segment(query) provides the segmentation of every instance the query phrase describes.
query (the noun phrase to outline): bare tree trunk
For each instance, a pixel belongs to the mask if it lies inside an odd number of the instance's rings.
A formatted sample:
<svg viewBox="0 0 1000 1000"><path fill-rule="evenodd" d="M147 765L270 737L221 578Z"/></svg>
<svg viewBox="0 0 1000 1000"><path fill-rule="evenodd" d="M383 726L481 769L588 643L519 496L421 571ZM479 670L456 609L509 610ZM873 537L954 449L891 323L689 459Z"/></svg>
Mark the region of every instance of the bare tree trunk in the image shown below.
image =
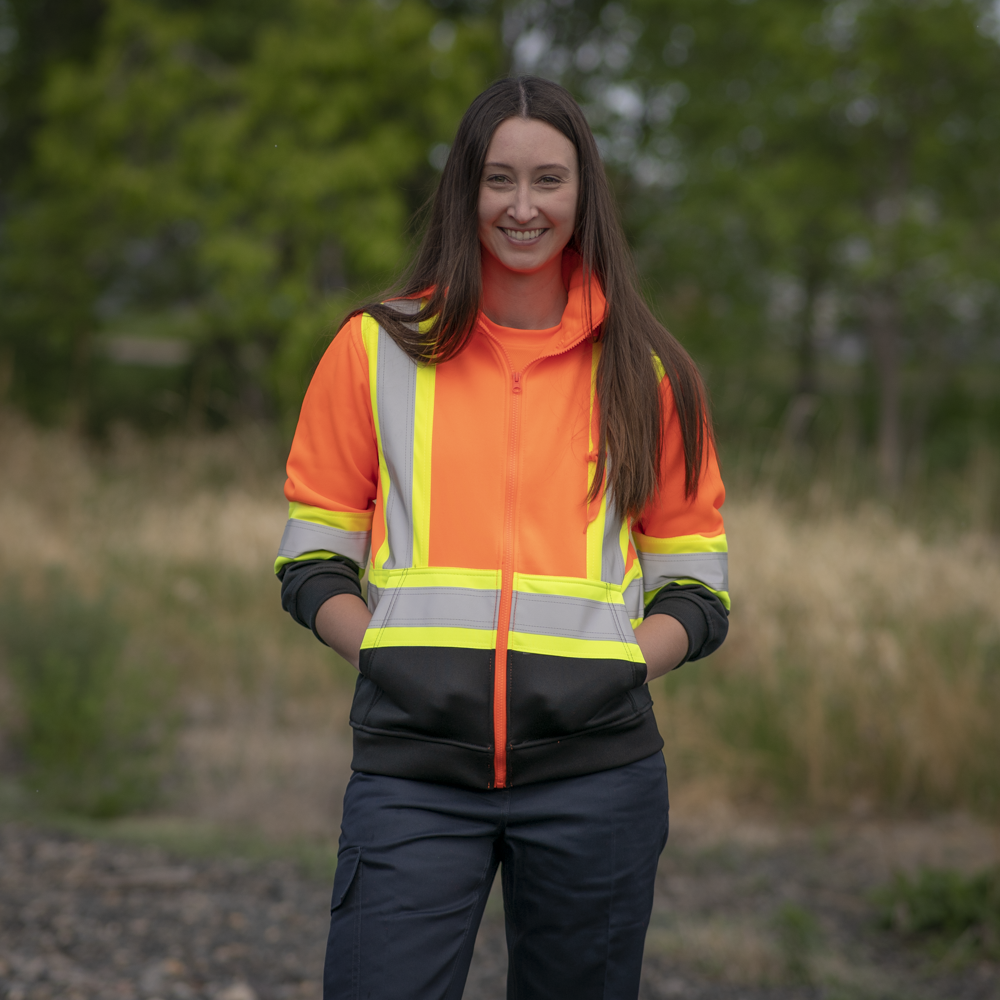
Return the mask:
<svg viewBox="0 0 1000 1000"><path fill-rule="evenodd" d="M877 459L882 490L889 495L895 495L901 485L902 471L901 364L900 311L897 291L890 285L884 285L870 290L865 300L865 314L867 330L877 377L878 399Z"/></svg>

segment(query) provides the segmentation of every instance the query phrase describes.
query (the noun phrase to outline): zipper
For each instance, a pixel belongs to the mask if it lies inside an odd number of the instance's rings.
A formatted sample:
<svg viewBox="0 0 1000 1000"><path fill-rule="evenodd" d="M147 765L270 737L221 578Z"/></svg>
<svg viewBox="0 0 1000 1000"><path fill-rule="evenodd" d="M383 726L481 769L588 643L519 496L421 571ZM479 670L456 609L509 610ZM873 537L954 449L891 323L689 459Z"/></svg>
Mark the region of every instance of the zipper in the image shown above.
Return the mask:
<svg viewBox="0 0 1000 1000"><path fill-rule="evenodd" d="M519 429L522 393L521 372L513 371L511 379L512 407L507 452L507 480L505 496L503 540L501 567L501 586L494 674L493 710L494 744L494 788L506 788L507 766L507 754L508 642L512 605L513 584L515 503L517 486Z"/></svg>
<svg viewBox="0 0 1000 1000"><path fill-rule="evenodd" d="M494 755L493 760L494 788L507 787L508 685L508 647L511 618L513 589L515 525L515 506L517 487L519 439L523 376L527 370L540 361L566 353L576 347L577 343L570 344L560 350L534 358L522 371L514 371L509 356L501 344L485 331L490 341L501 354L511 375L511 389L512 405L507 447L507 476L505 493L503 543L501 562L501 587L495 652L493 698Z"/></svg>

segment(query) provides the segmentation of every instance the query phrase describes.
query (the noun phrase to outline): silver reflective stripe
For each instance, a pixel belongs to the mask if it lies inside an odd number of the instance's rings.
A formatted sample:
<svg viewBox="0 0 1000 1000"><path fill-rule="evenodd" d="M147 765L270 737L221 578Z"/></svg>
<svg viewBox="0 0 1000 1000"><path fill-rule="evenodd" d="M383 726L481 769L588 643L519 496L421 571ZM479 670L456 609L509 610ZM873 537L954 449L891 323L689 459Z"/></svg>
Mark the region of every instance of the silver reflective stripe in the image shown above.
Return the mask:
<svg viewBox="0 0 1000 1000"><path fill-rule="evenodd" d="M381 594L381 590L369 581L367 588L367 602L369 610L373 613L378 605Z"/></svg>
<svg viewBox="0 0 1000 1000"><path fill-rule="evenodd" d="M326 551L347 557L362 565L367 562L370 539L370 532L352 532L293 518L287 521L278 552L278 556L293 559L306 553L316 551Z"/></svg>
<svg viewBox="0 0 1000 1000"><path fill-rule="evenodd" d="M390 477L390 488L385 503L387 532L390 553L384 565L386 569L411 567L413 563L412 506L413 450L417 367L380 326L379 331L376 393L380 435L384 460Z"/></svg>
<svg viewBox="0 0 1000 1000"><path fill-rule="evenodd" d="M602 601L556 595L535 594L515 591L511 631L542 635L556 635L582 639L636 642L625 606Z"/></svg>
<svg viewBox="0 0 1000 1000"><path fill-rule="evenodd" d="M623 598L626 609L630 619L642 618L643 614L644 603L643 599L644 595L643 579L640 577L630 583L623 593Z"/></svg>
<svg viewBox="0 0 1000 1000"><path fill-rule="evenodd" d="M378 596L376 609L369 627L446 627L491 630L497 627L499 591L454 587L399 587L383 589Z"/></svg>
<svg viewBox="0 0 1000 1000"><path fill-rule="evenodd" d="M608 491L607 495L606 514L602 547L602 581L620 586L624 578L625 570L625 564L620 545L620 534L622 526L622 519L617 510L612 494ZM610 477L610 467L607 475Z"/></svg>
<svg viewBox="0 0 1000 1000"><path fill-rule="evenodd" d="M717 591L728 591L728 553L703 553L657 554L639 552L638 556L642 568L645 592L653 591L679 579L694 579Z"/></svg>

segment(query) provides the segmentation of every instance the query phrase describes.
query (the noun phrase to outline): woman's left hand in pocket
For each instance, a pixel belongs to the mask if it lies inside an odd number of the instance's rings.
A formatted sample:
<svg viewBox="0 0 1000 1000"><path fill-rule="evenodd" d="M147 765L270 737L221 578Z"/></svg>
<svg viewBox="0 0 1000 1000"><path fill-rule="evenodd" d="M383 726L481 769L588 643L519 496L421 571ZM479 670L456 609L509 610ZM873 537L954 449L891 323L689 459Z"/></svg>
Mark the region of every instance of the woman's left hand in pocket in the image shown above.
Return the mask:
<svg viewBox="0 0 1000 1000"><path fill-rule="evenodd" d="M635 635L647 666L646 683L665 674L680 665L687 656L689 645L688 635L684 627L677 619L665 614L652 614L635 628Z"/></svg>

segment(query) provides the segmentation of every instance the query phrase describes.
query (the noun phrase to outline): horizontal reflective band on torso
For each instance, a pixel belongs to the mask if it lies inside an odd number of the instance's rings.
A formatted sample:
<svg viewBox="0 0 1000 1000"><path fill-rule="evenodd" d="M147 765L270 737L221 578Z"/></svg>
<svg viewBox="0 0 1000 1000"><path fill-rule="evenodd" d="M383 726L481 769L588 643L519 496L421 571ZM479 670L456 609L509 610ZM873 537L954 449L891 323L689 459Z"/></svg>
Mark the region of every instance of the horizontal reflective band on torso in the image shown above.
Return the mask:
<svg viewBox="0 0 1000 1000"><path fill-rule="evenodd" d="M584 640L636 643L626 606L602 601L556 595L548 595L515 591L512 613L511 632L568 637Z"/></svg>
<svg viewBox="0 0 1000 1000"><path fill-rule="evenodd" d="M498 622L499 591L491 589L404 586L381 589L369 584L369 606L374 612L369 629L404 629L415 632L442 628L496 630ZM632 615L625 604L560 595L514 591L510 632L575 639L582 641L636 643L629 617L641 617L641 610ZM641 581L636 581L640 588L637 595L641 598Z"/></svg>
<svg viewBox="0 0 1000 1000"><path fill-rule="evenodd" d="M367 561L371 532L347 531L298 519L292 518L287 521L278 552L279 557L293 559L306 553L325 551L344 556L362 565Z"/></svg>
<svg viewBox="0 0 1000 1000"><path fill-rule="evenodd" d="M490 630L496 629L499 603L499 591L454 587L405 587L383 589L369 588L377 592L377 602L369 628L460 628Z"/></svg>
<svg viewBox="0 0 1000 1000"><path fill-rule="evenodd" d="M717 591L728 591L728 553L701 552L697 553L660 554L639 551L637 554L642 568L644 588L647 592L656 590L676 580L685 579L693 579L702 582L711 589Z"/></svg>

